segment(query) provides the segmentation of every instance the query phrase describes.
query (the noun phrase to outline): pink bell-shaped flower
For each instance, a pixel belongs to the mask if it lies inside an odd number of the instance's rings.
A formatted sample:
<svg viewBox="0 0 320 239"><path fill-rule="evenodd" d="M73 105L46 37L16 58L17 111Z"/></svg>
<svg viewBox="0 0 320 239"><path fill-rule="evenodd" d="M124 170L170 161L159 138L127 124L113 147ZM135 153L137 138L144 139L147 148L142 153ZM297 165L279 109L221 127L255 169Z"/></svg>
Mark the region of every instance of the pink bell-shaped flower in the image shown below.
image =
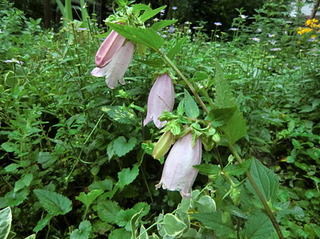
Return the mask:
<svg viewBox="0 0 320 239"><path fill-rule="evenodd" d="M124 43L126 39L115 31L113 29L111 32L103 42L97 52L95 58L95 64L100 68L108 64L117 53L120 49Z"/></svg>
<svg viewBox="0 0 320 239"><path fill-rule="evenodd" d="M100 67L96 67L91 73L92 75L97 77L101 77L105 76L106 80L106 83L109 88L114 89L117 85L119 81L121 84L125 84L125 82L123 78L125 73L127 70L132 60L134 52L134 45L129 41L127 41L120 49L112 59L109 64L101 68Z"/></svg>
<svg viewBox="0 0 320 239"><path fill-rule="evenodd" d="M201 164L202 150L202 143L200 138L197 139L194 147L192 144L192 134L190 133L179 139L174 145L173 145L165 162L160 182L156 186L157 189L162 186L164 190L165 189L172 191L180 191L181 197L185 198L191 197L190 196L191 189L199 171L192 166Z"/></svg>
<svg viewBox="0 0 320 239"><path fill-rule="evenodd" d="M147 115L144 121L144 125L148 124L152 119L153 121L156 126L156 127L160 128L164 126L165 122L162 122L157 118L166 110L170 112L172 111L174 104L174 97L175 99L174 92L174 86L172 80L167 73L162 75L159 75L150 91L148 98L147 113Z"/></svg>

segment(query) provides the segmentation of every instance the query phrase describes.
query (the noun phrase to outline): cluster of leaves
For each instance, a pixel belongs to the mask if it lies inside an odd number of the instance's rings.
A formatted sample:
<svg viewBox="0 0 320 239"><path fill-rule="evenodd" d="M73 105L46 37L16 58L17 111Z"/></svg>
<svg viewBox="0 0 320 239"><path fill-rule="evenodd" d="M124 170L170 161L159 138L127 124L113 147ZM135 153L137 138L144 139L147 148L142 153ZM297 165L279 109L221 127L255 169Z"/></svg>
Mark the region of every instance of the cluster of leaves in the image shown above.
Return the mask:
<svg viewBox="0 0 320 239"><path fill-rule="evenodd" d="M252 28L242 32L231 42L205 42L200 32L190 36L183 28L169 35L165 27L162 33L168 35L165 42L156 32L168 23L154 23L151 31L110 24L132 40L156 50L160 47L198 88L199 93L205 95L204 101L215 108L206 120L214 121L227 138L221 140L220 146L203 154L203 163L197 167L200 173L190 200L181 199L177 192L156 191L154 186L160 178L160 162L150 157L153 145L159 134L152 126L141 127L148 92L152 84L153 66L163 67L163 61L152 51L146 53L146 59L136 58L126 75L127 84L112 91L107 88L102 80L91 77L90 72L93 68L93 57L101 39L94 37L98 32L94 23L90 23L85 30L76 21L68 23L59 33L45 32L39 26L40 20L27 19L23 14L5 2L1 9L1 44L0 89L0 177L0 209L0 237L12 237L47 238L96 238L100 236L111 238L204 238L208 237L229 238L274 238L276 234L245 173L249 170L263 196L271 206L281 224L284 235L289 238L316 238L320 236L319 222L317 216L320 211L319 198L319 104L319 59L311 49L320 49L315 44L299 37L293 29L286 34L280 34L284 29L278 27L280 21L285 22L284 17L276 14L265 6L257 14ZM185 84L176 79L177 99L183 102L177 109L190 118L198 117L200 113L189 93L184 90ZM236 150L249 160L236 165L225 142L234 143L245 133L245 128L236 131L243 122L240 110L244 112L248 127L246 139L238 143ZM161 8L155 11L144 5L137 5L136 10L148 16L154 16ZM274 34L279 51L273 51L268 34ZM260 42L252 41L257 28L264 29L259 34ZM222 69L216 66L214 58L219 59ZM269 165L273 170L266 168L260 161ZM148 41L149 35L158 41ZM235 89L233 97L229 84ZM273 33L264 31L273 28Z"/></svg>

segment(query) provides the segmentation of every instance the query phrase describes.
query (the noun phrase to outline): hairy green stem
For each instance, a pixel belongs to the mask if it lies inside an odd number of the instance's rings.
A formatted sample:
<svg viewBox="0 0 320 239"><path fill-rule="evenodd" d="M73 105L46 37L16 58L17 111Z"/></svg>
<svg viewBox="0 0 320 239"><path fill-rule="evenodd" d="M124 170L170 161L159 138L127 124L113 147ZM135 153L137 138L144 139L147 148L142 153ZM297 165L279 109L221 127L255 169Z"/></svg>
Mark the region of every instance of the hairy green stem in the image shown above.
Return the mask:
<svg viewBox="0 0 320 239"><path fill-rule="evenodd" d="M260 191L250 172L247 169L246 173L247 177L259 198L263 205L265 209L267 215L271 221L280 239L284 239L284 237L281 230L279 225L273 213L264 197ZM206 113L207 114L209 114L209 111L192 84L183 74L170 59L165 54L160 51L159 52L163 57L168 64L172 67L183 80L189 88L195 97L196 100L202 108ZM242 163L243 161L239 155L236 151L233 145L230 145L229 147L231 151L239 163Z"/></svg>

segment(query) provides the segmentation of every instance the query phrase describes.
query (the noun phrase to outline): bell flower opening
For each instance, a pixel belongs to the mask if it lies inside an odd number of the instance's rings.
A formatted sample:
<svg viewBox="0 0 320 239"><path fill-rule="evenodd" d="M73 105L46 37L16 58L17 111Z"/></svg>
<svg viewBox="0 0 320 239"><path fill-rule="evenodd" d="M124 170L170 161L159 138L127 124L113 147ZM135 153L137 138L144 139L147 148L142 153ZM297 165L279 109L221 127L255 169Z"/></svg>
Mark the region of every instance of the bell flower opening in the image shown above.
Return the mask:
<svg viewBox="0 0 320 239"><path fill-rule="evenodd" d="M199 171L192 166L201 164L202 150L202 143L200 138L197 139L194 147L192 144L192 137L191 132L185 136L181 138L173 145L165 162L160 182L156 186L157 189L161 187L168 190L173 191L180 191L181 196L184 198L190 197L191 189Z"/></svg>
<svg viewBox="0 0 320 239"><path fill-rule="evenodd" d="M144 121L144 126L153 120L153 121L156 126L156 127L161 128L167 123L163 121L163 122L158 119L164 111L168 111L171 112L174 106L174 86L172 80L167 73L162 75L158 76L153 86L150 91L148 98L147 111L147 115Z"/></svg>
<svg viewBox="0 0 320 239"><path fill-rule="evenodd" d="M123 77L129 66L131 64L134 52L134 45L129 41L127 41L120 49L117 53L112 59L109 64L101 68L100 67L96 67L91 73L92 75L97 77L101 77L105 76L106 80L106 83L109 88L114 89L118 84L119 81L121 84L125 84Z"/></svg>

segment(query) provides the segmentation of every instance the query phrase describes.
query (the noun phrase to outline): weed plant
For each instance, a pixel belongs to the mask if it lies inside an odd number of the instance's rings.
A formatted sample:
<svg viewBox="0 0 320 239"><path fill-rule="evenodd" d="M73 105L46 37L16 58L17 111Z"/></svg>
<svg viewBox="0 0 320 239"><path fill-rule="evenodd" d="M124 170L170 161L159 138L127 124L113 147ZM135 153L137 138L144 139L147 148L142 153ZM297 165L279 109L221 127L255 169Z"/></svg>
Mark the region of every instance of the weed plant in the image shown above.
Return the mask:
<svg viewBox="0 0 320 239"><path fill-rule="evenodd" d="M86 28L82 27L81 22L71 21L58 32L40 29L40 20L29 19L5 0L0 8L0 75L0 208L11 207L12 221L9 238L171 238L278 238L276 233L259 200L245 175L245 171L249 168L278 222L285 238L320 238L319 174L320 154L320 105L319 34L317 30L299 35L296 30L305 24L303 19L293 19L285 14L286 6L267 3L251 17L240 9L238 18L234 19L233 29L227 32L219 31L218 24L211 37L202 32L202 26L190 28L190 23L178 24L164 28L158 33L166 40L161 49L166 52L178 44L182 45L174 59L176 65L195 86L198 93L205 95L204 102L210 104L219 89L214 79L220 76L231 85L233 94L246 120L248 130L245 137L236 142L235 149L247 162L240 164L232 164L235 160L233 153L223 142L203 154L202 164L198 168L200 173L193 187L190 199L182 199L178 192L156 190L155 185L160 181L163 158L156 160L151 157L152 150L160 134L156 128L150 124L143 128L142 122L145 117L148 93L152 85L154 69L161 69L158 56L152 51L146 51L144 56L136 55L125 77L127 84L112 90L106 87L104 80L89 75L94 66L94 56L105 34L98 29L94 21L86 22ZM177 75L175 81L176 98L181 101L186 100L183 90L186 86ZM3 209L0 213L0 222L8 221L9 209ZM215 58L220 63L222 72L217 67ZM150 24L158 21L150 19Z"/></svg>

